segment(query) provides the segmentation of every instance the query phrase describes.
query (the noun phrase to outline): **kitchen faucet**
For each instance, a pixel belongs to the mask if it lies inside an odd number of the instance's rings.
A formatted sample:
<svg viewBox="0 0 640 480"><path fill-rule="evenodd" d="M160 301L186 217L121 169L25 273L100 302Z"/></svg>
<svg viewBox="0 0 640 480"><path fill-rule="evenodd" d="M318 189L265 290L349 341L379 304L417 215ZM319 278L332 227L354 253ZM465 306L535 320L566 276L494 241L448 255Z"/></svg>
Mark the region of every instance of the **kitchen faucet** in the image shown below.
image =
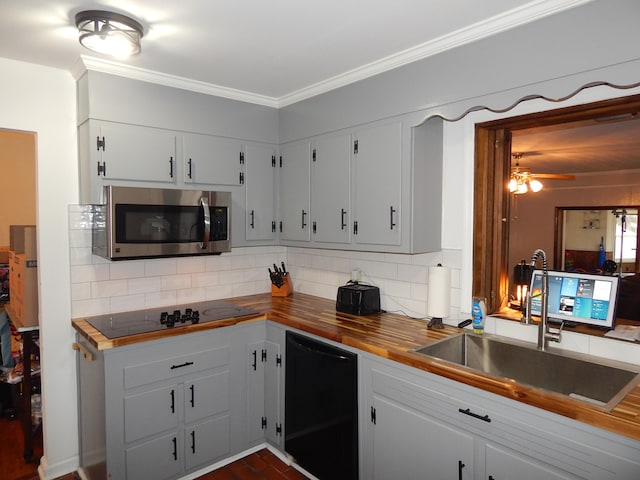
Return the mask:
<svg viewBox="0 0 640 480"><path fill-rule="evenodd" d="M546 253L542 249L538 249L533 252L530 266L535 269L537 261L540 259L542 260L542 274L541 303L541 316L538 328L538 334L537 349L544 351L548 348L549 341L560 342L561 338L561 332L565 322L561 324L560 329L556 332L550 332L548 322L548 293L549 289L548 280L548 273ZM532 295L530 290L527 295L526 319L524 323L531 324L531 301Z"/></svg>

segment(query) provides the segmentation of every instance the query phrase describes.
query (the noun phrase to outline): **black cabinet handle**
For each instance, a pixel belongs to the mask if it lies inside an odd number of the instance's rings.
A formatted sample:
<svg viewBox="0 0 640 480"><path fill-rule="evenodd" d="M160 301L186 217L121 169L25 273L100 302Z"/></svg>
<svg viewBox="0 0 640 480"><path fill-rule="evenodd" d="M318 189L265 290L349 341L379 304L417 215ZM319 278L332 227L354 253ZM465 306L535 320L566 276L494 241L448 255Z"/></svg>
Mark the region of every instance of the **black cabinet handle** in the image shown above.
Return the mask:
<svg viewBox="0 0 640 480"><path fill-rule="evenodd" d="M175 413L175 390L172 389L171 392L170 397L171 395L171 403L170 410L171 408L171 413Z"/></svg>
<svg viewBox="0 0 640 480"><path fill-rule="evenodd" d="M390 229L393 230L393 229L396 225L396 223L394 223L394 213L396 213L396 210L392 207L394 206L390 206Z"/></svg>
<svg viewBox="0 0 640 480"><path fill-rule="evenodd" d="M252 352L253 358L253 360L252 367L255 372L257 369L257 350L255 350Z"/></svg>
<svg viewBox="0 0 640 480"><path fill-rule="evenodd" d="M254 210L251 210L250 215L251 219L250 226L253 230L255 227L254 222L255 218L255 214Z"/></svg>
<svg viewBox="0 0 640 480"><path fill-rule="evenodd" d="M169 162L170 169L169 174L170 178L173 178L173 158L171 155Z"/></svg>
<svg viewBox="0 0 640 480"><path fill-rule="evenodd" d="M191 438L192 442L191 447L192 453L195 454L195 431L192 431L191 434Z"/></svg>
<svg viewBox="0 0 640 480"><path fill-rule="evenodd" d="M195 405L194 398L194 390L195 388L193 384L189 386L191 394L190 404L193 409Z"/></svg>
<svg viewBox="0 0 640 480"><path fill-rule="evenodd" d="M471 411L469 408L465 409L459 408L459 412L468 415L486 422L490 423L491 421L490 417L487 415L482 416Z"/></svg>
<svg viewBox="0 0 640 480"><path fill-rule="evenodd" d="M462 472L465 465L462 461L459 460L458 463L458 476L459 480L462 480Z"/></svg>
<svg viewBox="0 0 640 480"><path fill-rule="evenodd" d="M346 215L346 211L345 209L341 209L341 228L343 231L346 227L345 217Z"/></svg>
<svg viewBox="0 0 640 480"><path fill-rule="evenodd" d="M186 362L182 364L174 365L173 365L169 368L172 370L185 367L190 366L194 364L194 362L190 361L192 362Z"/></svg>
<svg viewBox="0 0 640 480"><path fill-rule="evenodd" d="M176 437L173 437L172 441L173 445L173 453L174 461L177 461L177 441Z"/></svg>
<svg viewBox="0 0 640 480"><path fill-rule="evenodd" d="M305 221L305 219L307 214L308 213L304 211L304 209L301 211L302 215L302 223L301 228L304 229L307 225Z"/></svg>
<svg viewBox="0 0 640 480"><path fill-rule="evenodd" d="M192 160L193 159L189 158L188 163L188 178L191 179L192 179Z"/></svg>

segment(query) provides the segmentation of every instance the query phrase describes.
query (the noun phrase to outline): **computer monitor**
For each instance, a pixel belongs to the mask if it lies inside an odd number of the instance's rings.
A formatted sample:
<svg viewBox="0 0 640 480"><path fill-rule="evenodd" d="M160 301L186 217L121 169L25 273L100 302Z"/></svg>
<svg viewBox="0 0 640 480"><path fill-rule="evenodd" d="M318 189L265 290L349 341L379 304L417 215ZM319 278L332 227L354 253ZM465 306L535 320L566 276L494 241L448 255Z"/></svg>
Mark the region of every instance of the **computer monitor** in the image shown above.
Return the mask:
<svg viewBox="0 0 640 480"><path fill-rule="evenodd" d="M606 329L614 329L615 313L618 293L619 277L583 273L548 271L548 319L551 321L590 325ZM539 316L541 312L542 294L542 270L534 270L532 277L530 289L531 295L531 314Z"/></svg>

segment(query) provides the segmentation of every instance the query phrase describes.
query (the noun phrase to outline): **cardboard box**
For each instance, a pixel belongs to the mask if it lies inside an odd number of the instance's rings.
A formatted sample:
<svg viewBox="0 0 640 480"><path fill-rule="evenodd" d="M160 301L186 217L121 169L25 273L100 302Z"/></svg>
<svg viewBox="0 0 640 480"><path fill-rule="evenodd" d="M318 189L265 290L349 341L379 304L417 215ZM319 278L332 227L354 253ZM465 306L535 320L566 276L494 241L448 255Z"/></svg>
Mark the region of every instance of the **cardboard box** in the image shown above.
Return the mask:
<svg viewBox="0 0 640 480"><path fill-rule="evenodd" d="M38 292L36 226L10 226L9 276L10 296L10 301L7 307L7 311L15 324L20 327L38 326Z"/></svg>

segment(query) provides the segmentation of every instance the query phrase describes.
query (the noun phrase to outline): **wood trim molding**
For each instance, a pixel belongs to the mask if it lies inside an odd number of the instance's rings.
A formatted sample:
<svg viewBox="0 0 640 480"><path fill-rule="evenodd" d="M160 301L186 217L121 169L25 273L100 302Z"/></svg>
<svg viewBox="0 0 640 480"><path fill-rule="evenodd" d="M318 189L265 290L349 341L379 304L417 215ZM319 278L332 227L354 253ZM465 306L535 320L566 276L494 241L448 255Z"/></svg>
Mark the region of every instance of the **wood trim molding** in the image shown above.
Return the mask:
<svg viewBox="0 0 640 480"><path fill-rule="evenodd" d="M630 96L496 120L477 124L475 131L474 229L473 242L473 278L472 295L487 297L488 313L497 313L508 304L508 293L510 272L508 262L509 228L509 207L510 195L507 190L507 180L511 165L511 131L520 129L611 117L627 114L640 115L640 95Z"/></svg>

